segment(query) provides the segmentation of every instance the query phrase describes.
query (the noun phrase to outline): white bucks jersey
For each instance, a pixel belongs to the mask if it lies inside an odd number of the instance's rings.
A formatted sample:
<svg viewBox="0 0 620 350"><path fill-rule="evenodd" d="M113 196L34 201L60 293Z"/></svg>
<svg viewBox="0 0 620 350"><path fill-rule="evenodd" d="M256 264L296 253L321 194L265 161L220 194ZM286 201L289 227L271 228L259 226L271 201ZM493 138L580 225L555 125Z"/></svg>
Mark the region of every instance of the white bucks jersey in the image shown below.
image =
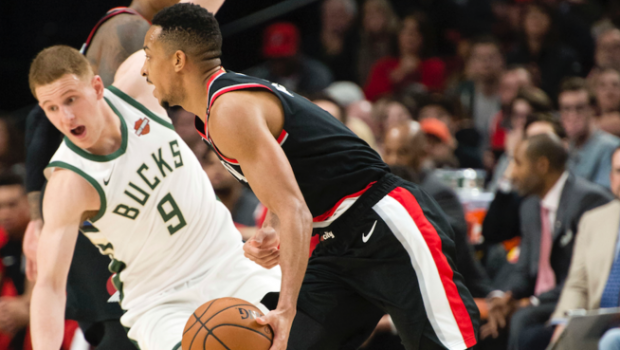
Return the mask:
<svg viewBox="0 0 620 350"><path fill-rule="evenodd" d="M102 251L113 259L109 269L116 274L114 281L120 293L121 305L124 309L130 309L169 288L173 288L203 275L229 254L242 254L240 236L233 223L229 212L216 198L210 182L194 154L175 132L167 117L159 117L116 88L110 87L104 92L105 100L121 121L122 143L117 151L109 155L94 155L74 145L66 138L53 157L47 171L61 168L76 172L90 183L100 195L100 210L81 231Z"/></svg>

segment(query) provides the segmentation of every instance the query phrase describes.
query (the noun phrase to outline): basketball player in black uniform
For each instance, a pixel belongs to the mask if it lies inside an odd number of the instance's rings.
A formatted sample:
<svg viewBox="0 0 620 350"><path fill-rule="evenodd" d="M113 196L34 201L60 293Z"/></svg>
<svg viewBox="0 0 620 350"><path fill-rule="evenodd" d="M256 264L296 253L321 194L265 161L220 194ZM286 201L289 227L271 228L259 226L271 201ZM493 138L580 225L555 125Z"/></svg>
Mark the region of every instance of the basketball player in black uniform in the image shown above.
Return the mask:
<svg viewBox="0 0 620 350"><path fill-rule="evenodd" d="M155 16L145 39L146 60L141 72L155 87L154 94L163 106L178 105L197 115L196 124L199 133L217 153L225 167L240 181L250 185L259 199L270 211L270 222L277 233L275 240L263 230L260 237L248 242L246 253L262 263L279 262L283 274L281 291L277 307L258 322L270 324L276 332L272 350L322 349L355 349L363 341L358 332L374 327L384 312L390 314L407 349L465 349L475 346L479 312L455 267L453 233L446 218L436 203L416 186L392 175L377 153L342 124L304 98L275 83L227 71L220 66L221 36L217 22L211 13L195 6L179 4L163 10ZM320 235L320 242L309 261L306 257L311 233Z"/></svg>

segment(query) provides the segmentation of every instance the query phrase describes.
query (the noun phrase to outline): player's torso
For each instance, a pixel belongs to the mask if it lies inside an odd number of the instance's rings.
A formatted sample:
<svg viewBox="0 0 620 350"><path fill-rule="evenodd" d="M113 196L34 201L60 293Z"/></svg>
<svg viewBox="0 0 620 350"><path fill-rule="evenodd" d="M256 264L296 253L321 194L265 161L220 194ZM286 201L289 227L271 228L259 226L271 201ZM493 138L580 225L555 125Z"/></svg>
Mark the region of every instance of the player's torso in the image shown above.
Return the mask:
<svg viewBox="0 0 620 350"><path fill-rule="evenodd" d="M290 91L278 84L237 73L221 71L213 75L207 84L209 109L221 94L240 89L267 89L276 95L282 104L284 112L284 127L277 140L287 156L310 211L315 218L328 211L342 198L363 189L371 182L377 180L389 170L376 152L354 134L343 124L328 113L305 98ZM206 126L200 119L196 117L196 128L201 135L215 150L224 166L241 182L247 183L241 168L236 160L228 158L217 149L217 145L213 145ZM207 121L210 116L207 110Z"/></svg>
<svg viewBox="0 0 620 350"><path fill-rule="evenodd" d="M131 304L170 287L204 274L217 263L218 258L240 248L240 238L225 207L216 200L213 190L197 159L186 144L182 141L166 118L155 115L112 86L104 95L121 121L122 142L119 151L107 156L95 156L76 147L66 140L52 159L50 166L66 167L59 161L76 168L94 185L102 199L100 212L91 219L92 226L86 226L82 231L105 254L109 254L113 260L111 270L119 274L117 281L118 287L123 284L123 308L130 308Z"/></svg>

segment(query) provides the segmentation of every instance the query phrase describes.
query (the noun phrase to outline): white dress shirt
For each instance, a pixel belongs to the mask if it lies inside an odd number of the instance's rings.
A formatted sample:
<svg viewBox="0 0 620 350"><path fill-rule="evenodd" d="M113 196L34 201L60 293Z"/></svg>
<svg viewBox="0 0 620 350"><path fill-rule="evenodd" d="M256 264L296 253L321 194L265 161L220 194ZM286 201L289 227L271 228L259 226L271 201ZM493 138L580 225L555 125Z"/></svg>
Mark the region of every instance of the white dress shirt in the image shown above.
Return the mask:
<svg viewBox="0 0 620 350"><path fill-rule="evenodd" d="M552 230L551 234L553 235L553 231L556 227L555 222L560 201L562 192L568 178L569 174L566 170L564 172L544 197L541 202L541 206L548 210L549 220L550 229Z"/></svg>

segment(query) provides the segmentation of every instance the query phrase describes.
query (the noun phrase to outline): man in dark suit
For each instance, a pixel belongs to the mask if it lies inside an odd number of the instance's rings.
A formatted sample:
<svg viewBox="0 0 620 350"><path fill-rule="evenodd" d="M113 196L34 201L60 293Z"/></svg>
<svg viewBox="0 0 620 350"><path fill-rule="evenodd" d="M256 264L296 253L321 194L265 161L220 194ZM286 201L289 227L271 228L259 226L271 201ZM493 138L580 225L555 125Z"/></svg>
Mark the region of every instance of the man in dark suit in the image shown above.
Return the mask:
<svg viewBox="0 0 620 350"><path fill-rule="evenodd" d="M504 289L507 293L497 292L491 293L490 300L489 322L481 332L482 337L490 335L497 336L497 329L505 327L510 316L509 349L544 349L547 344L539 339L541 331L555 308L563 285L567 277L579 221L584 212L605 204L612 200L613 196L602 187L576 177L566 170L567 152L558 136L547 134L540 134L526 139L519 144L515 152L511 178L521 195L528 196L523 202L520 211L521 233L522 237L519 260Z"/></svg>

